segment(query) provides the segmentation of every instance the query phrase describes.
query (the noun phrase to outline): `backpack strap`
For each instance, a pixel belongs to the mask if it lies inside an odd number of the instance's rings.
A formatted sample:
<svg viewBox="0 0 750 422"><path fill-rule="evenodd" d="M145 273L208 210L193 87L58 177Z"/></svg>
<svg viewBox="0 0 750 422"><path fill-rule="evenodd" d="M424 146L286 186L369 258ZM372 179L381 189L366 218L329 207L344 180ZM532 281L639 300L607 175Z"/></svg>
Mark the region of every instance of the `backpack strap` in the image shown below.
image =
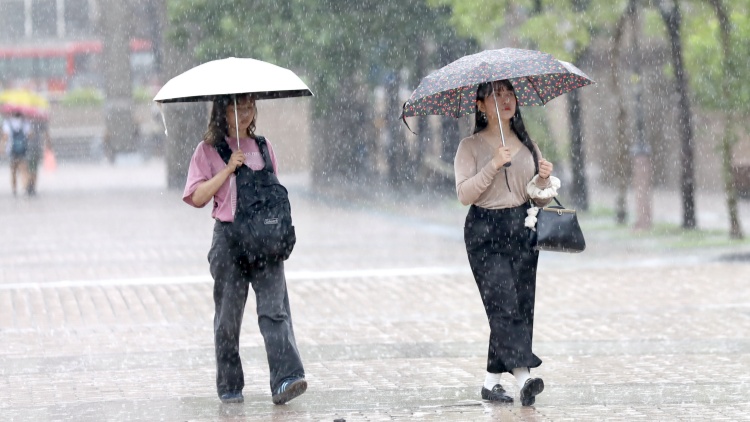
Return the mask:
<svg viewBox="0 0 750 422"><path fill-rule="evenodd" d="M268 148L267 143L265 138L261 136L256 136L256 141L264 161L264 169L272 173L273 173L273 165ZM223 141L216 144L215 148L220 156L224 162L228 164L230 159L231 159L232 151L226 141Z"/></svg>
<svg viewBox="0 0 750 422"><path fill-rule="evenodd" d="M258 145L265 164L264 170L271 172L269 173L274 173L273 165L268 148L266 139L262 136L256 136L256 141Z"/></svg>
<svg viewBox="0 0 750 422"><path fill-rule="evenodd" d="M217 142L214 146L220 156L224 162L228 164L230 159L231 159L232 152L226 141Z"/></svg>

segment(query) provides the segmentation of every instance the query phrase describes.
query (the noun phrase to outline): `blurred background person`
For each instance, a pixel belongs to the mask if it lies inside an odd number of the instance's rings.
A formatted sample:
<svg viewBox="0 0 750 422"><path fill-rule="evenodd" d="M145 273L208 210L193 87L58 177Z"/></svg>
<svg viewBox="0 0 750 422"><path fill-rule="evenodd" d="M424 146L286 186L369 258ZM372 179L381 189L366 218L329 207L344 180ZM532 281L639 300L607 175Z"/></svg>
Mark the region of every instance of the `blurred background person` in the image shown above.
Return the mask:
<svg viewBox="0 0 750 422"><path fill-rule="evenodd" d="M28 120L23 117L21 113L15 112L11 117L3 122L2 133L2 142L10 159L11 185L13 196L17 196L17 180L19 172L28 181L27 157L29 146L29 140L31 136L31 126Z"/></svg>
<svg viewBox="0 0 750 422"><path fill-rule="evenodd" d="M39 164L44 154L45 150L52 150L51 140L49 133L49 126L46 119L34 119L30 121L31 131L31 135L29 136L28 147L26 155L27 171L27 177L26 190L28 195L32 196L36 195L36 188L39 166Z"/></svg>

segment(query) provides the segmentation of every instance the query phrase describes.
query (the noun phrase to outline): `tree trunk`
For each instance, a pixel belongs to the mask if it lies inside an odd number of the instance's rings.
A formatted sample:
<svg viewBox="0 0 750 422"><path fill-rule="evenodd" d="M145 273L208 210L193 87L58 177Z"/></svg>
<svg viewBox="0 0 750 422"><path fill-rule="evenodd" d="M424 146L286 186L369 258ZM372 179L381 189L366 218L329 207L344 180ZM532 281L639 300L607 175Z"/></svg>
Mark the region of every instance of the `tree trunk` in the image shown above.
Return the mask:
<svg viewBox="0 0 750 422"><path fill-rule="evenodd" d="M670 40L672 63L675 75L676 87L679 98L679 122L681 142L681 150L680 159L682 164L681 181L682 207L683 212L682 221L682 227L686 229L695 229L697 225L695 210L695 200L694 195L695 185L692 122L690 103L688 95L687 78L682 56L681 28L681 14L678 1L674 1L670 9L663 0L659 0L659 7L662 18L665 23Z"/></svg>
<svg viewBox="0 0 750 422"><path fill-rule="evenodd" d="M442 156L442 160L452 165L454 161L458 146L461 140L461 136L459 132L459 124L458 119L448 116L441 116L441 122L442 136L443 138L441 156Z"/></svg>
<svg viewBox="0 0 750 422"><path fill-rule="evenodd" d="M625 23L628 21L633 11L633 7L628 7L616 24L615 31L610 58L612 85L616 102L618 107L617 124L616 147L614 162L612 167L616 181L616 197L615 201L616 221L617 225L624 225L627 221L627 198L628 172L630 160L628 155L629 145L628 139L626 136L626 125L627 113L622 93L622 89L618 72L621 65L620 56L620 44L622 41ZM630 6L635 6L632 1Z"/></svg>
<svg viewBox="0 0 750 422"><path fill-rule="evenodd" d="M421 174L425 173L424 160L430 140L430 134L429 121L427 116L418 117L417 130L417 152L415 158L414 168ZM424 39L420 39L418 43L416 75L422 76L428 74L428 60L427 47ZM416 87L419 82L418 79L414 85Z"/></svg>
<svg viewBox="0 0 750 422"><path fill-rule="evenodd" d="M635 230L649 230L652 225L652 174L651 149L645 139L645 130L642 101L643 85L643 78L641 73L642 55L640 48L640 34L642 33L638 6L634 0L630 2L633 4L632 18L633 28L632 34L633 40L632 44L634 60L635 90L636 137L632 152L634 157L633 162L633 186L636 198L636 213Z"/></svg>
<svg viewBox="0 0 750 422"><path fill-rule="evenodd" d="M448 116L440 116L441 160L448 164L453 165L458 146L461 140L461 135L459 129L459 123L458 119ZM466 40L459 39L452 43L444 43L440 45L437 50L437 60L439 66L444 66L460 58L465 51L471 51L477 47ZM451 189L455 189L455 182L454 177L445 178L446 188Z"/></svg>
<svg viewBox="0 0 750 422"><path fill-rule="evenodd" d="M731 113L727 113L725 120L725 130L721 145L722 159L722 170L725 188L730 230L729 231L730 238L735 239L743 239L744 237L739 217L738 206L738 199L736 187L734 181L732 165L732 151L733 147L736 142L736 136L734 132L734 126Z"/></svg>
<svg viewBox="0 0 750 422"><path fill-rule="evenodd" d="M131 152L136 150L138 145L137 133L132 114L132 102L129 41L130 35L128 22L129 8L127 2L116 0L104 0L102 10L103 60L106 103L105 104L105 151L112 162L118 152Z"/></svg>
<svg viewBox="0 0 750 422"><path fill-rule="evenodd" d="M168 133L165 151L167 159L167 188L180 190L184 188L191 158L195 148L202 139L203 135L207 128L208 116L205 103L186 103L166 104L161 108L167 123Z"/></svg>
<svg viewBox="0 0 750 422"><path fill-rule="evenodd" d="M388 143L386 160L388 164L388 179L391 184L396 187L401 187L406 183L407 150L401 130L401 121L394 117L399 115L401 108L399 98L400 76L395 69L387 79L386 84L386 123L388 134Z"/></svg>
<svg viewBox="0 0 750 422"><path fill-rule="evenodd" d="M731 103L727 103L731 96L732 78L736 75L734 71L731 40L731 22L722 0L708 0L714 8L719 22L723 57L722 62L724 73L722 88L725 114L724 133L721 144L723 173L730 227L730 238L740 239L744 237L739 219L737 199L737 192L733 177L732 160L732 150L736 140L736 135L734 131L734 121Z"/></svg>
<svg viewBox="0 0 750 422"><path fill-rule="evenodd" d="M586 174L585 169L585 155L583 133L583 128L582 107L578 90L572 90L568 95L568 110L570 129L570 148L571 170L572 181L571 182L571 200L575 207L584 211L588 210L589 206L588 201L588 191ZM590 1L572 0L571 5L576 13L583 13L590 5ZM584 58L588 51L588 46L573 60L576 65Z"/></svg>
<svg viewBox="0 0 750 422"><path fill-rule="evenodd" d="M587 183L585 171L585 160L583 142L583 123L581 105L578 90L573 90L568 93L568 110L571 134L571 142L570 151L572 179L571 192L571 197L574 207L584 211L588 210L588 204Z"/></svg>
<svg viewBox="0 0 750 422"><path fill-rule="evenodd" d="M207 128L208 116L205 103L187 103L183 104L168 104L162 106L162 112L168 131L165 146L165 152L167 171L167 188L180 190L184 188L190 160L194 149L201 140L203 134ZM197 61L192 55L195 39L188 40L187 46L183 49L173 44L167 36L169 25L169 21L167 13L167 0L161 0L159 4L158 12L162 21L162 39L160 43L162 48L161 55L162 59L160 76L163 83L196 65Z"/></svg>

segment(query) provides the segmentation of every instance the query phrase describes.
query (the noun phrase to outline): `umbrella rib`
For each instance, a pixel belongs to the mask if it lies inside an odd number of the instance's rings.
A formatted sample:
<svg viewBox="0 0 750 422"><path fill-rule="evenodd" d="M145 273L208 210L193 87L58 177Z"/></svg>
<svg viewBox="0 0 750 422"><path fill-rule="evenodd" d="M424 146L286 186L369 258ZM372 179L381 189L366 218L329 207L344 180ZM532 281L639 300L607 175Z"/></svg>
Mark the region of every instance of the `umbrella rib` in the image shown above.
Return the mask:
<svg viewBox="0 0 750 422"><path fill-rule="evenodd" d="M462 100L461 102L462 91L459 87L458 92L458 100L456 110L454 117L456 118L460 117L460 111Z"/></svg>
<svg viewBox="0 0 750 422"><path fill-rule="evenodd" d="M540 100L542 103L542 105L545 105L544 99L541 95L536 85L532 83L529 77L527 75L526 79L528 82L533 88L537 96Z"/></svg>

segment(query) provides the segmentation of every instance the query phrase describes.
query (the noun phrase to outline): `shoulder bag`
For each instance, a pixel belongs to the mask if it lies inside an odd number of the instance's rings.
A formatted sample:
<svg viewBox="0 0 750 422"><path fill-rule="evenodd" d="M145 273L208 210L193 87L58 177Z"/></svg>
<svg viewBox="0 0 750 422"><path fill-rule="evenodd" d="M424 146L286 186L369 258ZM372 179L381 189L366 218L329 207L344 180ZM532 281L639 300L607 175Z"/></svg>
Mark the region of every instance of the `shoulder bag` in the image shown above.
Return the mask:
<svg viewBox="0 0 750 422"><path fill-rule="evenodd" d="M583 252L586 246L584 237L581 228L577 219L576 211L571 209L566 209L556 198L552 198L557 205L540 208L536 216L536 231L537 239L535 249L542 251L549 251L573 253Z"/></svg>

